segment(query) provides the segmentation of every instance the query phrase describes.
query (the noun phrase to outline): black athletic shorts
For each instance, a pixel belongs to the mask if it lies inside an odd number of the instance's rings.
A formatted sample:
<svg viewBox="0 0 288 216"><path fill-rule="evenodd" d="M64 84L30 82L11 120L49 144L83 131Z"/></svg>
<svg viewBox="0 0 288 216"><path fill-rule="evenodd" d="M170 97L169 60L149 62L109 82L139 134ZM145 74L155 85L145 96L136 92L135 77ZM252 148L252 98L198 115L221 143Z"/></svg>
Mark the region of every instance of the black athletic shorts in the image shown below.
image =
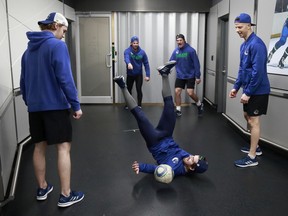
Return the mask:
<svg viewBox="0 0 288 216"><path fill-rule="evenodd" d="M249 100L247 104L243 104L243 109L248 115L249 116L256 116L265 115L267 112L269 99L269 95L267 94L263 95L252 95Z"/></svg>
<svg viewBox="0 0 288 216"><path fill-rule="evenodd" d="M180 79L176 78L175 84L175 88L180 88L185 89L185 86L187 86L187 89L194 89L195 87L195 83L196 79L195 78L187 79Z"/></svg>
<svg viewBox="0 0 288 216"><path fill-rule="evenodd" d="M37 143L43 141L47 141L48 145L55 144L66 142L72 142L72 128L70 116L70 110L54 110L52 111L29 112L29 121L31 138L33 143Z"/></svg>

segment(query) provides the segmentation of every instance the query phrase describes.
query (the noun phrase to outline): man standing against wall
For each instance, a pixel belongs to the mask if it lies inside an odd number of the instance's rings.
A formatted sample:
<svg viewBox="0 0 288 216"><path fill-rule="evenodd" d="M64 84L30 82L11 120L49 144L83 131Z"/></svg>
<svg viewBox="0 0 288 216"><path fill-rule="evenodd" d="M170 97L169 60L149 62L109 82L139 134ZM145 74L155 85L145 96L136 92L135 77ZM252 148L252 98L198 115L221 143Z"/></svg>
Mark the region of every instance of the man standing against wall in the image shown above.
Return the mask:
<svg viewBox="0 0 288 216"><path fill-rule="evenodd" d="M22 56L21 69L20 87L23 99L28 107L30 131L32 142L35 143L33 158L34 169L39 188L36 196L37 200L46 200L49 193L53 191L53 186L46 181L46 151L47 145L56 145L58 152L58 171L60 179L61 188L60 197L58 203L58 207L66 207L74 204L80 201L84 198L84 194L81 192L72 191L70 187L71 166L70 153L72 137L72 127L70 117L70 107L74 110L73 118L78 119L82 116L82 112L78 98L76 89L72 75L68 50L65 42L61 40L67 31L68 26L68 22L62 14L53 12L45 20L37 22L41 30L40 32L27 32L28 41L28 47Z"/></svg>
<svg viewBox="0 0 288 216"><path fill-rule="evenodd" d="M195 84L199 84L201 81L200 76L201 76L199 59L196 52L194 48L193 48L187 43L183 34L177 34L176 37L176 41L178 46L173 52L170 58L170 61L173 60L177 61L176 68L175 94L176 115L179 117L182 115L181 108L181 97L182 89L185 89L185 86L187 86L187 92L191 99L195 101L198 108L198 114L200 117L203 113L203 104L194 92Z"/></svg>
<svg viewBox="0 0 288 216"><path fill-rule="evenodd" d="M267 48L263 42L253 31L251 26L256 25L251 23L251 18L248 14L242 13L235 18L235 25L236 31L244 41L240 48L240 64L237 78L233 88L229 94L230 98L235 98L238 91L242 86L243 92L240 101L243 105L244 116L251 132L250 143L250 148L242 148L241 151L249 154L242 159L234 161L234 164L239 167L246 167L259 165L255 155L259 155L263 154L258 144L260 137L260 116L267 113L268 104L270 89L270 85L267 73Z"/></svg>
<svg viewBox="0 0 288 216"><path fill-rule="evenodd" d="M146 53L139 45L139 39L137 36L133 36L130 41L130 45L124 52L124 60L126 64L127 76L127 87L130 94L132 95L132 90L134 82L136 83L137 99L138 106L141 107L142 105L142 101L143 95L142 91L143 79L143 70L142 68L144 64L146 75L144 80L148 82L150 79L150 68L148 58ZM124 107L127 108L127 106Z"/></svg>

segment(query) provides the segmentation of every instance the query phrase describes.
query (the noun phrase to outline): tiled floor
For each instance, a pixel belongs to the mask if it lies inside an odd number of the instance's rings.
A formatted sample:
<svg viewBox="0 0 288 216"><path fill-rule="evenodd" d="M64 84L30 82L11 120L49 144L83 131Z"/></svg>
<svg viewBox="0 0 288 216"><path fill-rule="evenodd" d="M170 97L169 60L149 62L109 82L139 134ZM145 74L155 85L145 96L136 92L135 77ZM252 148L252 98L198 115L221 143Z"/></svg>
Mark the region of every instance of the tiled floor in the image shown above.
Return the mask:
<svg viewBox="0 0 288 216"><path fill-rule="evenodd" d="M15 199L1 209L1 216L79 216L212 216L268 216L272 215L279 216L287 215L288 209L288 158L286 153L277 151L266 144L262 144L263 155L258 158L260 166L248 168L238 168L233 165L233 161L246 155L240 152L240 148L247 144L247 140L221 115L207 105L205 107L205 112L202 118L197 118L197 111L195 105L183 107L183 116L177 119L174 137L178 144L193 154L202 154L206 156L209 162L209 169L206 173L188 177L179 177L174 179L172 183L167 185L156 182L151 174L143 174L135 175L131 169L131 163L135 160L154 163L152 157L147 150L143 139L138 130L136 122L131 114L121 106L103 105L82 105L84 115L80 121L73 121L74 133L74 138L71 155L72 159L72 189L81 190L86 194L83 201L70 207L63 209L57 207L59 195L59 182L56 162L57 156L55 147L49 147L47 158L47 178L54 186L54 190L46 201L36 201L35 196L37 186L33 172L32 159L33 145L26 146L23 153ZM143 109L153 124L157 123L163 106L144 106Z"/></svg>

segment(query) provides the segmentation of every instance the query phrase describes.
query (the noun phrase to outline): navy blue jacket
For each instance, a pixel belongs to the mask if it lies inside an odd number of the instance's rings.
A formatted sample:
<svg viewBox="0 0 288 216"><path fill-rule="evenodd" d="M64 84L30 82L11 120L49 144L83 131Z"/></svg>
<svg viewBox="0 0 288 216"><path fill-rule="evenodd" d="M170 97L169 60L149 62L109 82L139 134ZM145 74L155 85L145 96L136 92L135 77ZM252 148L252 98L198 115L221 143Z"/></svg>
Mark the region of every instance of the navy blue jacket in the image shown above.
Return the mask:
<svg viewBox="0 0 288 216"><path fill-rule="evenodd" d="M270 92L270 85L267 73L267 49L263 41L254 33L252 33L245 42L241 45L240 50L240 64L239 69L238 76L234 85L234 89L239 90L241 86L244 92L247 96L269 94Z"/></svg>

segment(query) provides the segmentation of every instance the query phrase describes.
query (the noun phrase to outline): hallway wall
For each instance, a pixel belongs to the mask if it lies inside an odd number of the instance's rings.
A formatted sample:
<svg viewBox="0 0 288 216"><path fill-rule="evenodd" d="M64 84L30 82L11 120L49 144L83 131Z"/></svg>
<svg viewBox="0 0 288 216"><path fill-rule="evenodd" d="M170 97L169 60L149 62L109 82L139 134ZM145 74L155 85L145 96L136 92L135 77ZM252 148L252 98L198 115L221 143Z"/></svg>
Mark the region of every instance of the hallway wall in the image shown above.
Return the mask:
<svg viewBox="0 0 288 216"><path fill-rule="evenodd" d="M211 82L211 85L206 85L205 94L211 101L217 105L214 94L215 90L215 81L208 71L212 71L216 74L221 71L217 71L217 58L221 58L221 56L217 56L217 35L209 33L217 32L218 24L218 18L227 15L229 20L228 45L227 87L226 92L230 92L237 77L240 57L239 58L240 46L243 42L243 38L242 40L235 31L234 22L235 17L241 13L245 12L251 15L252 19L257 25L254 29L255 33L262 38L268 49L271 34L272 34L273 17L274 13L276 0L269 1L261 0L256 1L246 0L241 1L235 0L222 0L211 8L207 23L208 29L206 64L206 78L210 79L205 81L206 83ZM288 135L286 131L279 128L288 128L287 114L288 104L287 90L278 90L283 88L283 83L287 83L285 89L287 89L288 76L277 76L269 74L269 78L271 83L271 92L269 100L268 114L261 117L261 139L273 145L282 149L288 150ZM239 103L241 94L238 94L236 99L230 99L227 93L226 98L226 109L223 114L234 123L239 126L243 133L247 133L247 127L246 122L243 116L242 104ZM229 5L228 10L227 7L224 14L223 12L223 5ZM216 55L215 60L211 61L210 55Z"/></svg>

